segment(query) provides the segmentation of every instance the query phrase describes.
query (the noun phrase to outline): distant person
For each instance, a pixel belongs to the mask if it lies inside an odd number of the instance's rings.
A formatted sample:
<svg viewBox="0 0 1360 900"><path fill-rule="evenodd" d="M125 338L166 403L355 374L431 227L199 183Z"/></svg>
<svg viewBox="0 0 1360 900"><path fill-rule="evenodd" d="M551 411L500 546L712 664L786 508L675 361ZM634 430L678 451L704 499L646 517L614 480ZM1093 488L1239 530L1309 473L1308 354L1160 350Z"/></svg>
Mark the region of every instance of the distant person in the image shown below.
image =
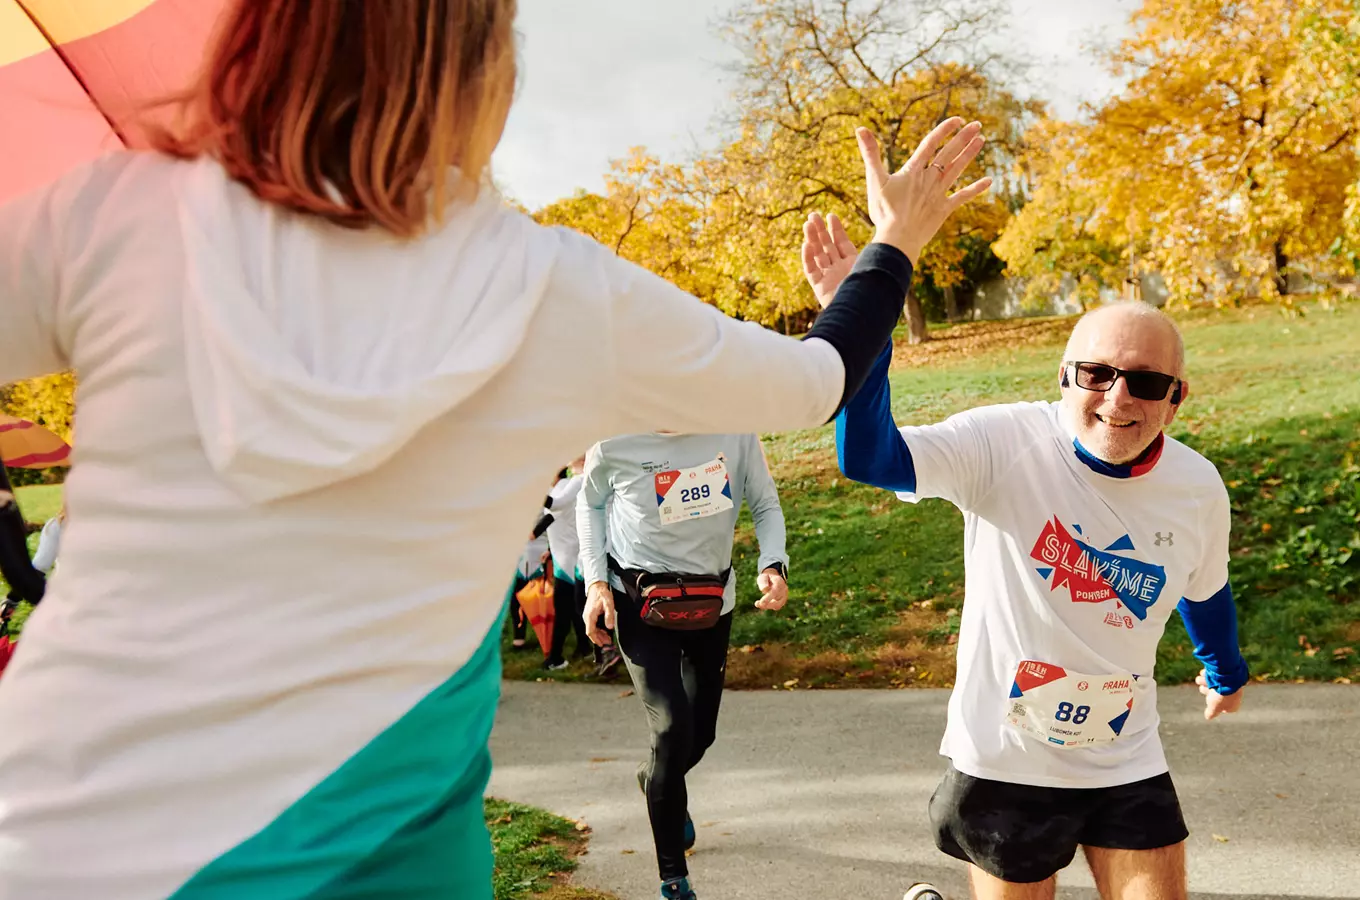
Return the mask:
<svg viewBox="0 0 1360 900"><path fill-rule="evenodd" d="M34 567L27 548L27 528L4 467L0 464L0 573L9 587L8 598L11 604L22 600L35 605L43 599L46 589L46 581L43 573Z"/></svg>
<svg viewBox="0 0 1360 900"><path fill-rule="evenodd" d="M584 618L593 641L607 647L616 641L647 717L651 752L637 774L650 819L663 900L693 899L686 854L697 838L689 812L686 778L715 740L731 633L737 575L731 564L736 524L743 502L750 505L759 551L756 581L763 594L755 605L761 610L780 611L787 601L786 526L777 491L757 435L652 433L617 437L602 442L589 451L577 508L582 567L588 595ZM602 615L606 630L596 623Z"/></svg>

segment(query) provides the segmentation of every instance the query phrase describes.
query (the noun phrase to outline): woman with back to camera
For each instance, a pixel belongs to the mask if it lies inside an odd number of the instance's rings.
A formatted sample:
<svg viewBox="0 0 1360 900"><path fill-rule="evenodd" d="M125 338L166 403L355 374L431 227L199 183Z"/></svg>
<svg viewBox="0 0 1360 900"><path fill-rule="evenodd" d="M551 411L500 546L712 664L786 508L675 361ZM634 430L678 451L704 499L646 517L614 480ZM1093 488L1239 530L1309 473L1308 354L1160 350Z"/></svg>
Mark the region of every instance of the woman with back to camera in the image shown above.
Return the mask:
<svg viewBox="0 0 1360 900"><path fill-rule="evenodd" d="M539 226L486 189L486 166L504 127L515 85L514 0L388 0L360 3L238 0L228 8L180 125L151 152L116 152L0 209L0 384L73 367L81 383L62 566L0 685L0 874L1 900L203 900L207 898L489 898L492 853L481 813L500 672L497 639L505 581L560 460L609 435L662 429L721 432L805 428L828 421L862 381L900 314L913 260L950 211L986 188L985 180L950 197L947 190L983 142L957 119L936 128L906 170L887 176L870 135L862 135L877 240L803 342L731 320L580 235ZM562 363L563 341L589 348Z"/></svg>

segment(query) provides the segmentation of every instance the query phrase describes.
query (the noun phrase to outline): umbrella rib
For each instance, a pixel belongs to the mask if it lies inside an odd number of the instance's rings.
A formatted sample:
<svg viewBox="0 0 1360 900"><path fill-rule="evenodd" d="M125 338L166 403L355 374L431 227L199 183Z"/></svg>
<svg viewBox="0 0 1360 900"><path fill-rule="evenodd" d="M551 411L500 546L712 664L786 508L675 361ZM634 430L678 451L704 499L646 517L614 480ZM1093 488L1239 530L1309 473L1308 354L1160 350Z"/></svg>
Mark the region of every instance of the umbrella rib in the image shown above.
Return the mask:
<svg viewBox="0 0 1360 900"><path fill-rule="evenodd" d="M16 5L24 13L47 42L91 101L92 105L105 121L114 135L125 147L129 146L127 139L121 129L101 106L80 72L67 55L62 47L52 36L38 18L25 4L24 0L15 0Z"/></svg>

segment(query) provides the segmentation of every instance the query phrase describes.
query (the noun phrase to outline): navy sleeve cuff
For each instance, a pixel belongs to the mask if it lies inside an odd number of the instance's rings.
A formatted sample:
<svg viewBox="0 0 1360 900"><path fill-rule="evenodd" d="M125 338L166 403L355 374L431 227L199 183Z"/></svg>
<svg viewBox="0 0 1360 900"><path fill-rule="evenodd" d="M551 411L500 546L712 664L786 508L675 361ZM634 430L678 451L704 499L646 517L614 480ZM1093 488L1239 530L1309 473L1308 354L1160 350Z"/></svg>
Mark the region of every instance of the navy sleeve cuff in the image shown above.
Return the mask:
<svg viewBox="0 0 1360 900"><path fill-rule="evenodd" d="M1207 685L1219 694L1230 695L1240 689L1248 682L1250 675L1249 668L1239 649L1236 610L1230 583L1207 600L1196 603L1183 598L1177 606L1194 647L1194 655L1204 666Z"/></svg>

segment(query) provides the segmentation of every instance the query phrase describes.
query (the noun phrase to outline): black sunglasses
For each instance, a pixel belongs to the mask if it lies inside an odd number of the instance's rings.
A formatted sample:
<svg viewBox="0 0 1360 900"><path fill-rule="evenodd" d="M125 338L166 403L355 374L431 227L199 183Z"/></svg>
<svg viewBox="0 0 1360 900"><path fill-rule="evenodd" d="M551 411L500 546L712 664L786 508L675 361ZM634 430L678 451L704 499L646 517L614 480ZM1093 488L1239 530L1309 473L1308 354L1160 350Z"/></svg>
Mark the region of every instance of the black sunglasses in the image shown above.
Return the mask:
<svg viewBox="0 0 1360 900"><path fill-rule="evenodd" d="M1160 401L1166 398L1168 393L1177 380L1175 376L1155 371L1139 370L1127 370L1100 363L1067 361L1063 364L1075 369L1075 382L1077 386L1090 391L1105 392L1112 388L1118 379L1123 378L1130 394L1137 399L1152 401Z"/></svg>

